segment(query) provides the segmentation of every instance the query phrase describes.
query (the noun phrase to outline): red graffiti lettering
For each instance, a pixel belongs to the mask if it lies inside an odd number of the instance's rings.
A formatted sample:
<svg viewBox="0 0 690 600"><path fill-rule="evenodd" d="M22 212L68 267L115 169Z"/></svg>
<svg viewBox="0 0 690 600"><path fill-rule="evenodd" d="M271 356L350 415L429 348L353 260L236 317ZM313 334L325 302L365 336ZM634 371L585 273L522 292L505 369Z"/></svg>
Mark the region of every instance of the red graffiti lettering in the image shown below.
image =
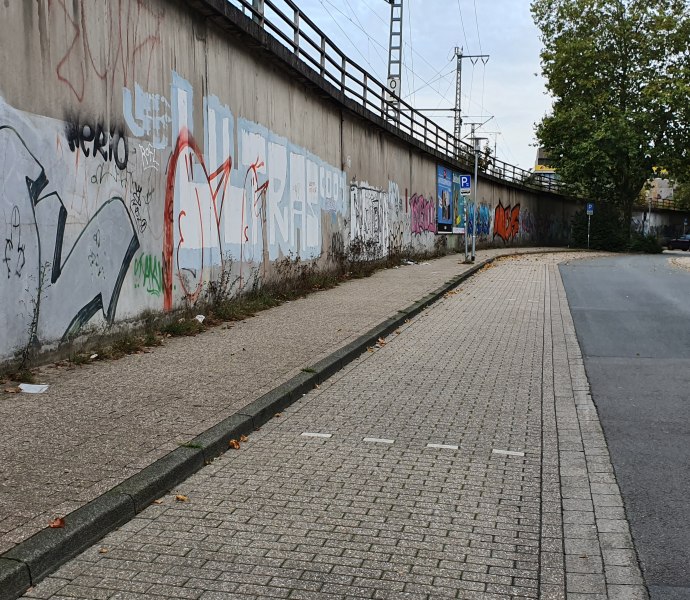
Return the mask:
<svg viewBox="0 0 690 600"><path fill-rule="evenodd" d="M91 73L108 84L108 89L115 90L115 77L119 74L125 87L136 81L148 87L154 49L160 45L160 24L163 17L151 11L143 0L111 0L105 4L81 0L68 9L66 0L49 0L49 10L58 9L61 14L51 18L51 22L58 24L61 15L70 34L67 39L68 46L56 67L57 78L69 87L79 102L84 101L86 77ZM107 48L106 53L93 52L91 46L99 35L108 39L96 40L97 49Z"/></svg>
<svg viewBox="0 0 690 600"><path fill-rule="evenodd" d="M495 210L494 227L494 239L497 235L505 242L513 241L519 233L520 229L520 205L517 204L511 208L510 205L504 207L500 201Z"/></svg>
<svg viewBox="0 0 690 600"><path fill-rule="evenodd" d="M201 150L187 129L183 127L168 165L164 214L163 269L164 309L171 310L173 303L173 261L174 239L173 240L175 195L178 182L178 167L183 160L184 171L179 173L179 178L186 177L186 183L194 185L195 179L193 173L195 164L202 169L208 189L215 229L221 257L221 271L223 268L222 235L220 227L227 186L229 182L232 163L230 156L215 170L209 174ZM199 214L199 224L201 243L199 270L196 285L191 285L178 273L178 278L183 290L192 301L197 300L202 288L201 273L204 267L204 249L205 245L203 220L209 209L203 206L199 188L195 186L194 190ZM183 209L178 216L179 243L176 252L178 266L180 253L185 241L183 234L183 221L187 216ZM185 222L184 227L192 226Z"/></svg>

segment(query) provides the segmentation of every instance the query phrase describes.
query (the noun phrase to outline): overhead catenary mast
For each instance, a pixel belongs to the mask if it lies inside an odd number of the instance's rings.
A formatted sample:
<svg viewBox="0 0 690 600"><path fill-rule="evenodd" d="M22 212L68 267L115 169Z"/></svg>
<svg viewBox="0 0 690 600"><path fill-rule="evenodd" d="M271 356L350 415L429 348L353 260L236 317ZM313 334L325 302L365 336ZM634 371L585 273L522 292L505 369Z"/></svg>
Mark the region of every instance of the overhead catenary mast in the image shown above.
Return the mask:
<svg viewBox="0 0 690 600"><path fill-rule="evenodd" d="M474 66L480 59L485 66L491 56L485 54L473 55L464 55L462 47L455 47L456 67L456 89L455 108L454 131L454 135L457 145L456 154L459 154L459 142L462 138L462 124L461 101L462 77L462 59L470 59Z"/></svg>
<svg viewBox="0 0 690 600"><path fill-rule="evenodd" d="M385 107L388 118L394 121L399 121L400 107L401 79L402 65L402 55L403 43L402 39L403 29L403 0L386 0L391 6L390 32L389 39L389 53L387 87L385 98Z"/></svg>

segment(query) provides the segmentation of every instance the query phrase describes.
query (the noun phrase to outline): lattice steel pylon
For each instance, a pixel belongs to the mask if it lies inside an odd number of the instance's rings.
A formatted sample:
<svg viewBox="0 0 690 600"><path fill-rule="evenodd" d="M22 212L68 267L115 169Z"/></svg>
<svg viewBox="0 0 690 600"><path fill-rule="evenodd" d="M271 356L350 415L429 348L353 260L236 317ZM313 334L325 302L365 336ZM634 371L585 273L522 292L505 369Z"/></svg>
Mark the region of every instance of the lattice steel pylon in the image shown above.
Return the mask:
<svg viewBox="0 0 690 600"><path fill-rule="evenodd" d="M401 77L402 67L402 58L403 42L402 38L403 30L403 0L386 0L391 6L388 71L387 90L385 96L386 112L390 120L398 121L400 112Z"/></svg>
<svg viewBox="0 0 690 600"><path fill-rule="evenodd" d="M456 73L456 91L455 104L454 127L454 136L456 140L460 140L462 136L461 94L462 74L462 67L463 49L461 48L455 47L455 55L457 60Z"/></svg>

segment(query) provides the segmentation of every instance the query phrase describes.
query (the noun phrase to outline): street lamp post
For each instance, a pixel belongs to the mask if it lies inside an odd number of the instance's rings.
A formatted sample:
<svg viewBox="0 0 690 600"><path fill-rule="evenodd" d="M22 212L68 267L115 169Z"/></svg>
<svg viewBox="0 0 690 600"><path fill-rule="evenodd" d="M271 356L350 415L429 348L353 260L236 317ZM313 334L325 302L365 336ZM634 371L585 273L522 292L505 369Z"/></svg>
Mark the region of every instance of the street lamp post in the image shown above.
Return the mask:
<svg viewBox="0 0 690 600"><path fill-rule="evenodd" d="M648 200L647 224L647 230L646 234L647 236L651 235L651 223L652 201L652 197L650 193ZM643 233L644 235L644 230Z"/></svg>
<svg viewBox="0 0 690 600"><path fill-rule="evenodd" d="M473 200L473 217L471 261L475 261L476 251L476 233L478 217L478 160L480 148L480 144L482 140L486 140L488 138L476 137L475 134L475 127L473 124L472 129L472 139L474 143L474 171Z"/></svg>

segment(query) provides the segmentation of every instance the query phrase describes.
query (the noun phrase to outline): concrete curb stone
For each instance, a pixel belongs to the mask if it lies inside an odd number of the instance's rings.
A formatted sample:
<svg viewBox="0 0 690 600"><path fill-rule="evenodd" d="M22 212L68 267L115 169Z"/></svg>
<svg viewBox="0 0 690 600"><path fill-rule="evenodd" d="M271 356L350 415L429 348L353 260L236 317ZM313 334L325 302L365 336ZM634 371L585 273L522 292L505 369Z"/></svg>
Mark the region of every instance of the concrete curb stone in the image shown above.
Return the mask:
<svg viewBox="0 0 690 600"><path fill-rule="evenodd" d="M152 501L166 493L228 449L229 440L253 431L300 398L315 385L324 381L391 332L499 257L492 257L478 263L394 316L384 321L353 341L312 366L309 372L303 372L258 398L242 409L196 437L186 446L176 449L89 503L66 516L64 528L54 529L46 528L0 556L0 600L14 600L50 573L116 528L125 523L149 505Z"/></svg>
<svg viewBox="0 0 690 600"><path fill-rule="evenodd" d="M30 585L41 579L87 547L103 537L104 532L112 530L125 523L135 516L134 504L128 495L107 492L84 506L72 512L64 518L65 524L62 528L46 528L4 554L0 559L0 600L12 599L27 589L26 579L14 565L21 565L30 577Z"/></svg>

